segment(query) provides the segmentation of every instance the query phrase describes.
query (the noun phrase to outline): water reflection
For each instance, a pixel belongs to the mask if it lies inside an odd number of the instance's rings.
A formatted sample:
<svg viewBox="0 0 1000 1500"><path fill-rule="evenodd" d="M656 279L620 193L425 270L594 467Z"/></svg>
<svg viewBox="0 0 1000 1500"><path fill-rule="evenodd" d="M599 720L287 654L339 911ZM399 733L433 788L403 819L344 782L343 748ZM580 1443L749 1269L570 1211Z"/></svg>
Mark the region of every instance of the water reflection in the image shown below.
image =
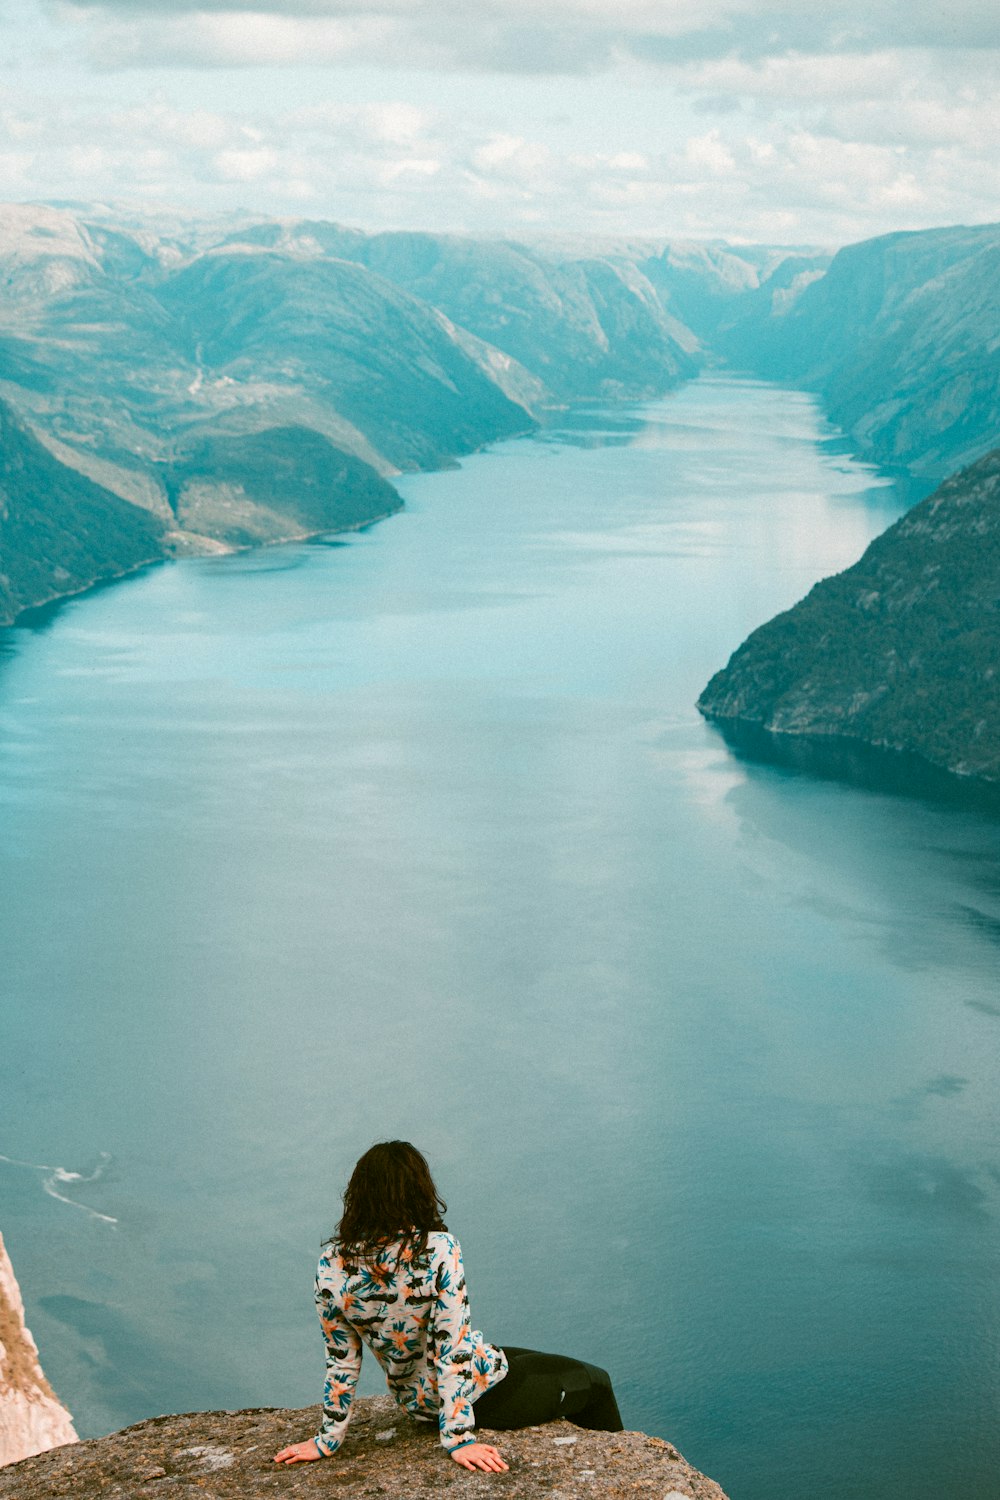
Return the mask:
<svg viewBox="0 0 1000 1500"><path fill-rule="evenodd" d="M803 736L772 733L757 725L715 720L711 725L737 757L781 768L793 775L843 781L859 788L904 797L911 797L967 810L995 822L1000 818L1000 785L952 775L915 754L872 747L846 738L838 740L831 736L813 739Z"/></svg>

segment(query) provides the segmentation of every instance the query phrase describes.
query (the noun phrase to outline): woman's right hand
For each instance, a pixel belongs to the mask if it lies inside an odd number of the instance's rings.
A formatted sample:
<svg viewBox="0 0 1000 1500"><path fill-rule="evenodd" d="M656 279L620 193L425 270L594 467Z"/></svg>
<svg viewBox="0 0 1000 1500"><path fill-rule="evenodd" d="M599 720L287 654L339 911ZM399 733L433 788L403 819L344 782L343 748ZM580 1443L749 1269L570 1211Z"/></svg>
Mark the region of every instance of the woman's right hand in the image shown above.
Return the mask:
<svg viewBox="0 0 1000 1500"><path fill-rule="evenodd" d="M288 1465L301 1462L310 1462L324 1457L313 1440L309 1440L289 1446L279 1451L274 1457L274 1462Z"/></svg>
<svg viewBox="0 0 1000 1500"><path fill-rule="evenodd" d="M495 1447L480 1443L470 1443L452 1451L451 1456L454 1461L470 1471L481 1470L489 1472L506 1472L510 1467L503 1459Z"/></svg>

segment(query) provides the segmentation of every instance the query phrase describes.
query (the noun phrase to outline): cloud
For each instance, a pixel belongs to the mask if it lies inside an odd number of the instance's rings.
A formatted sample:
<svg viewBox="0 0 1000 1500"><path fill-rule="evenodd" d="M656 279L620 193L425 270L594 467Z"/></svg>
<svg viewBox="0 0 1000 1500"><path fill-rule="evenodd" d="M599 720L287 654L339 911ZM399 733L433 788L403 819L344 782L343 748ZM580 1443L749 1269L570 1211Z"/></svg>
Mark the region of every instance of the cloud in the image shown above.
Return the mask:
<svg viewBox="0 0 1000 1500"><path fill-rule="evenodd" d="M1000 145L1000 121L995 96L973 97L964 99L914 98L899 100L866 100L833 106L823 116L822 123L828 132L842 139L920 148L963 147L971 153L995 152Z"/></svg>
<svg viewBox="0 0 1000 1500"><path fill-rule="evenodd" d="M702 92L720 99L746 99L783 104L878 97L894 92L917 71L926 70L926 60L896 50L861 53L817 54L789 53L752 61L729 56L685 68L678 80L686 90Z"/></svg>
<svg viewBox="0 0 1000 1500"><path fill-rule="evenodd" d="M384 41L383 27L377 18L307 18L249 11L238 13L199 11L183 16L145 16L124 19L99 7L72 8L68 16L82 29L88 57L93 66L101 71L154 66L208 69L349 62L379 49Z"/></svg>
<svg viewBox="0 0 1000 1500"><path fill-rule="evenodd" d="M595 72L633 62L656 68L731 56L746 62L788 54L866 54L894 48L977 49L1000 47L1000 9L993 0L844 0L834 7L793 0L632 0L624 7L619 0L475 0L302 0L90 0L58 0L56 14L85 28L90 37L93 61L106 66L160 65L164 60L202 66L242 66L264 63L350 62L523 72Z"/></svg>
<svg viewBox="0 0 1000 1500"><path fill-rule="evenodd" d="M182 110L160 98L141 106L98 109L67 104L51 109L0 111L0 195L11 197L120 197L125 183L132 198L197 202L203 209L242 209L254 203L262 214L323 216L375 228L430 227L513 233L539 227L598 232L837 244L894 228L983 219L1000 194L1000 163L994 150L974 155L962 143L935 144L947 130L934 111L909 121L910 132L927 140L907 146L881 139L874 115L867 139L844 140L822 122L810 127L741 116L667 140L659 150L578 151L527 132L501 131L392 98L360 105L327 104L280 109ZM975 134L977 118L969 118L962 129ZM872 110L865 102L844 108Z"/></svg>
<svg viewBox="0 0 1000 1500"><path fill-rule="evenodd" d="M891 229L991 218L1000 190L997 55L984 45L999 29L994 4L849 0L826 10L794 0L475 0L257 0L256 10L244 0L46 0L47 30L21 35L23 86L0 92L0 195L11 197L154 196L209 209L259 205L263 213L309 213L379 227L435 227L502 232L532 226L623 234L698 235L836 243ZM77 87L38 88L57 47ZM373 80L396 67L384 97L372 97Z"/></svg>
<svg viewBox="0 0 1000 1500"><path fill-rule="evenodd" d="M735 170L736 163L732 152L721 138L719 130L714 129L701 136L690 137L686 142L684 150L678 164L683 166L690 175L700 178L706 174L713 178L730 174Z"/></svg>
<svg viewBox="0 0 1000 1500"><path fill-rule="evenodd" d="M285 116L287 126L296 130L324 133L349 133L352 137L384 142L393 146L408 146L421 140L432 126L433 116L403 100L374 102L366 105L341 105L329 103L293 110Z"/></svg>
<svg viewBox="0 0 1000 1500"><path fill-rule="evenodd" d="M279 154L268 147L249 147L241 149L228 149L218 152L212 159L215 168L222 180L229 182L251 183L272 177L279 165Z"/></svg>

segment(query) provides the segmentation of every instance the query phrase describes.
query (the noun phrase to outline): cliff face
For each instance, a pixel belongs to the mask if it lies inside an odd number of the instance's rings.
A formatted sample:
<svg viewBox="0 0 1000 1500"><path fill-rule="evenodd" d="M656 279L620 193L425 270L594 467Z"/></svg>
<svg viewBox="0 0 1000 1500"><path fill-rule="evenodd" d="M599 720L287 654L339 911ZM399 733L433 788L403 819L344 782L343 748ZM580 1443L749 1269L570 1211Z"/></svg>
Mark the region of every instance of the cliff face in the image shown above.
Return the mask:
<svg viewBox="0 0 1000 1500"><path fill-rule="evenodd" d="M101 1439L40 1456L0 1472L0 1500L89 1500L104 1493L134 1500L261 1500L282 1494L356 1497L384 1495L391 1500L430 1500L439 1496L504 1496L514 1500L542 1500L557 1495L564 1500L632 1500L638 1492L664 1500L727 1500L719 1486L691 1467L667 1441L635 1432L613 1434L584 1431L564 1421L511 1433L483 1433L483 1440L497 1444L511 1468L503 1475L463 1471L443 1452L435 1431L408 1419L387 1396L358 1400L345 1446L334 1458L281 1469L273 1463L273 1453L318 1429L319 1409L199 1413L158 1418Z"/></svg>
<svg viewBox="0 0 1000 1500"><path fill-rule="evenodd" d="M58 1446L77 1442L71 1418L50 1387L40 1367L37 1348L25 1324L21 1294L0 1234L0 1466L14 1464L27 1457Z"/></svg>
<svg viewBox="0 0 1000 1500"><path fill-rule="evenodd" d="M856 565L817 584L807 597L754 632L706 687L697 706L710 719L806 740L845 740L887 750L907 752L946 772L1000 783L1000 452L999 448L949 480L873 542Z"/></svg>
<svg viewBox="0 0 1000 1500"><path fill-rule="evenodd" d="M723 352L768 378L794 382L819 391L829 417L843 429L860 455L935 480L976 459L996 443L1000 428L1000 390L996 352L1000 328L1000 224L892 234L839 250L825 274L804 278L783 302L747 299L718 340Z"/></svg>

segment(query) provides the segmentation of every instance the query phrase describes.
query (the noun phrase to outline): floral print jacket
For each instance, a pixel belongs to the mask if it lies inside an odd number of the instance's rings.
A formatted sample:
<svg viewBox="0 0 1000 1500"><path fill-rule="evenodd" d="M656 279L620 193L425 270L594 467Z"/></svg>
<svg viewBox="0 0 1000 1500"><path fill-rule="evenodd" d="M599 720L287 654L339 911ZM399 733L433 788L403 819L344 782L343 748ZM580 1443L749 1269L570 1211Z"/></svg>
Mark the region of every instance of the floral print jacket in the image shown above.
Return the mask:
<svg viewBox="0 0 1000 1500"><path fill-rule="evenodd" d="M316 1302L327 1351L322 1426L314 1441L324 1455L334 1454L343 1442L361 1364L363 1342L369 1346L385 1372L389 1391L400 1406L417 1418L438 1422L441 1442L449 1452L474 1439L473 1400L507 1375L507 1361L502 1349L486 1344L481 1333L471 1329L468 1296L459 1241L446 1231L430 1232L423 1255L397 1242L380 1247L368 1261L342 1254L333 1240L323 1248L316 1277Z"/></svg>

